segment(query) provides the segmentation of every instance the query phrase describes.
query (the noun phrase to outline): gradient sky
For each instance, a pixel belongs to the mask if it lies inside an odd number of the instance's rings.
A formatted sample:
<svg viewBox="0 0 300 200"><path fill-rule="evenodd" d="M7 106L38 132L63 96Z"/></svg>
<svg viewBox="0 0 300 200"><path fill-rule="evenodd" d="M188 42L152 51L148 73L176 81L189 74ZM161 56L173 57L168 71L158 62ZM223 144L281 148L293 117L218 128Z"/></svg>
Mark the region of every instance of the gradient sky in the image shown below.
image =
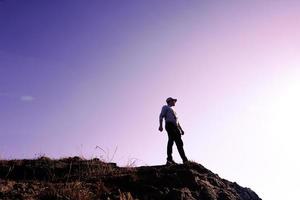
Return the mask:
<svg viewBox="0 0 300 200"><path fill-rule="evenodd" d="M5 159L20 158L34 158L41 155L57 158L78 155L86 158L99 157L116 162L121 166L135 161L137 165L165 164L167 135L158 131L158 115L168 96L179 98L175 108L186 133L183 137L187 156L225 178L251 188L265 200L295 199L298 194L300 161L299 156L300 125L299 121L300 105L300 1L273 1L253 0L249 1L153 0L108 1L48 0L0 0L0 156ZM174 146L175 161L181 161Z"/></svg>

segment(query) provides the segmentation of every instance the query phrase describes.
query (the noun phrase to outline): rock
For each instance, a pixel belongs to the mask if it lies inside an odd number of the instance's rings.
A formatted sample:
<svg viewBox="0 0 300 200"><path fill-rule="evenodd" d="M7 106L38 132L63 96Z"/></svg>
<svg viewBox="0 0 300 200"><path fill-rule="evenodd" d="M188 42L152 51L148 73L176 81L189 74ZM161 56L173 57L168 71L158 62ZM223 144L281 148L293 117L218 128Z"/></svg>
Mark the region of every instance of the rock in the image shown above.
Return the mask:
<svg viewBox="0 0 300 200"><path fill-rule="evenodd" d="M97 159L87 160L77 157L55 160L46 157L35 160L20 160L0 161L0 200L13 199L73 199L84 200L88 199L121 200L154 200L158 199L173 200L261 200L256 193L249 188L240 187L236 182L231 182L221 178L198 163L190 163L186 164L169 166L163 165L159 166L127 167L119 167L114 163L105 163Z"/></svg>
<svg viewBox="0 0 300 200"><path fill-rule="evenodd" d="M183 188L179 189L173 189L166 195L165 199L168 200L174 200L172 199L181 200L196 200L192 195L191 191L187 188Z"/></svg>

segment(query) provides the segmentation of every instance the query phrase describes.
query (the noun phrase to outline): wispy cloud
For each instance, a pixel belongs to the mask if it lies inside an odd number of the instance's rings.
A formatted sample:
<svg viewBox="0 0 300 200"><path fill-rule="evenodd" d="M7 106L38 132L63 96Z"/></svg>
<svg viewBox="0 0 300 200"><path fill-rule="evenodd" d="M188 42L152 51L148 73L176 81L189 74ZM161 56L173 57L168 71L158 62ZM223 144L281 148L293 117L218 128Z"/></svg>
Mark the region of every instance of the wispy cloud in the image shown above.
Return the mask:
<svg viewBox="0 0 300 200"><path fill-rule="evenodd" d="M20 97L20 100L26 102L30 102L34 100L35 98L32 96L28 95L24 95Z"/></svg>
<svg viewBox="0 0 300 200"><path fill-rule="evenodd" d="M31 95L26 95L18 96L20 95L15 95L5 92L0 92L0 98L4 98L15 99L19 99L20 101L27 102L31 102L35 100L35 99L36 98Z"/></svg>

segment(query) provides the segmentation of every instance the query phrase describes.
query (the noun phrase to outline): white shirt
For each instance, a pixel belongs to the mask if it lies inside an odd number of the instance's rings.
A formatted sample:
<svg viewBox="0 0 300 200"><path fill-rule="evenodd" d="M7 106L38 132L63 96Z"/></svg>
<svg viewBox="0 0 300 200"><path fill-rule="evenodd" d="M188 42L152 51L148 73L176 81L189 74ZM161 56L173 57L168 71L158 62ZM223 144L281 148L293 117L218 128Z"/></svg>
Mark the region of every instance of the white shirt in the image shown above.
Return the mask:
<svg viewBox="0 0 300 200"><path fill-rule="evenodd" d="M161 121L164 117L165 118L165 122L170 122L174 124L174 125L178 125L178 118L176 113L174 109L171 107L167 105L164 105L162 108L159 118Z"/></svg>

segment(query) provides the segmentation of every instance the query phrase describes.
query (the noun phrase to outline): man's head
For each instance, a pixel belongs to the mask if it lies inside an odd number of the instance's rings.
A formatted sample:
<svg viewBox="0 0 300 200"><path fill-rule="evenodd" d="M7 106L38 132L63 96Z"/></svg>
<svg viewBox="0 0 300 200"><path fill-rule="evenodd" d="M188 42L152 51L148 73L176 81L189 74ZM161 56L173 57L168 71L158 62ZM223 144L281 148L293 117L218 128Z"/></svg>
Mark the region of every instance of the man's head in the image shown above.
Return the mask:
<svg viewBox="0 0 300 200"><path fill-rule="evenodd" d="M178 100L171 97L170 97L166 99L167 104L170 106L175 106L175 104L177 101Z"/></svg>

